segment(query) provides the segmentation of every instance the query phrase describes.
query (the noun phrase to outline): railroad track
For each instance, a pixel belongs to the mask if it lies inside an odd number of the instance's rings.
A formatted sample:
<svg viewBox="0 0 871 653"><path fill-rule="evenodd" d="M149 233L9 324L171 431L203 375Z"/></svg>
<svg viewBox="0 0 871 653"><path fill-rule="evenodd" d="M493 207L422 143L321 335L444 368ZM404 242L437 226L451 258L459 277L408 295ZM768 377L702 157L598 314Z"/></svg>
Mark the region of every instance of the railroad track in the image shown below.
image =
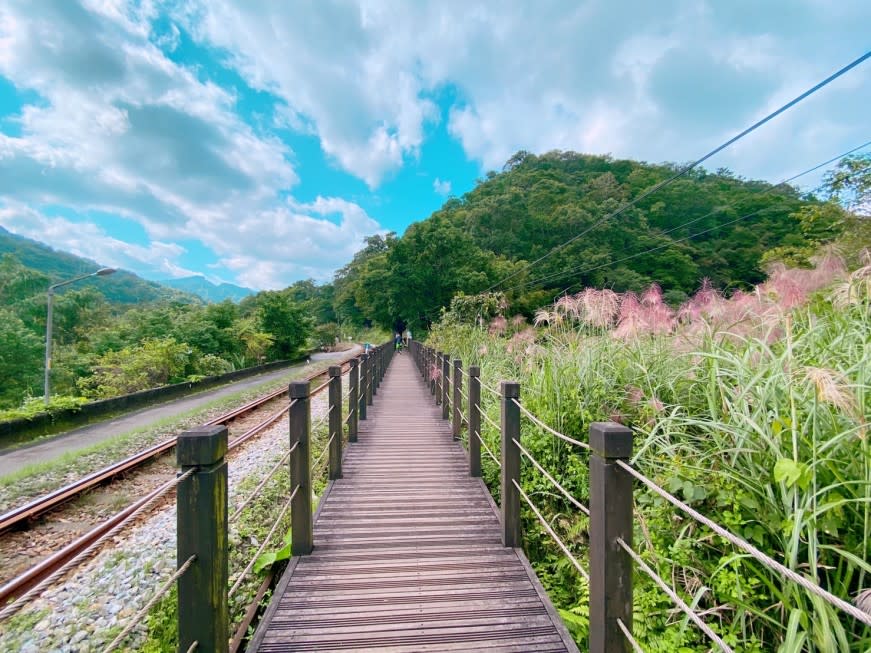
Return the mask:
<svg viewBox="0 0 871 653"><path fill-rule="evenodd" d="M176 438L172 437L109 466L8 512L0 516L0 533L14 529L26 528L38 517L120 476L128 473L169 452L175 447ZM160 487L147 494L54 553L9 581L0 588L0 608L20 597L98 543L108 533L135 516L163 491ZM208 421L206 425L225 424L251 413L285 394L286 390L282 388ZM288 411L289 404L270 414L266 418L231 440L228 444L228 450L233 450L277 421ZM312 382L327 375L325 370L303 379ZM355 355L340 361L344 374ZM311 397L327 387L328 381L312 389Z"/></svg>

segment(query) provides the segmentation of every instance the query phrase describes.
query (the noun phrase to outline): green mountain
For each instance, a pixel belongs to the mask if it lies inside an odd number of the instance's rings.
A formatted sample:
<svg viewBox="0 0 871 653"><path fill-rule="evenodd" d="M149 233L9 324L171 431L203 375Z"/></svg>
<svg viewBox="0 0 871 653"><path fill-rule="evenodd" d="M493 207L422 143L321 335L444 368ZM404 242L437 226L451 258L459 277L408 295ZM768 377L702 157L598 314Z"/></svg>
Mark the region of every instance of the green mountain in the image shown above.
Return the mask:
<svg viewBox="0 0 871 653"><path fill-rule="evenodd" d="M52 248L44 244L15 234L0 226L0 257L9 254L22 265L45 275L50 283L59 281L95 271L103 266L94 261ZM162 300L172 300L186 302L199 302L198 298L192 295L142 278L128 271L120 270L109 276L84 280L75 284L74 288L79 289L90 286L97 290L111 303L136 304Z"/></svg>
<svg viewBox="0 0 871 653"><path fill-rule="evenodd" d="M675 174L681 167L558 151L538 156L519 151L499 173L492 172L464 197L451 199L426 219L410 226L403 236L372 237L351 262L335 274L335 306L339 319L393 326L406 322L427 326L457 293L473 294L492 289L503 292L512 312L530 313L566 291L575 292L587 286L639 291L654 282L661 285L670 303L680 302L706 278L719 288L747 287L764 279L762 256L774 248L807 246L798 210L820 203L802 198L796 188L740 178L726 170L694 170L623 210L617 210Z"/></svg>
<svg viewBox="0 0 871 653"><path fill-rule="evenodd" d="M246 297L255 294L254 290L228 283L215 284L201 275L186 277L161 281L161 284L189 293L197 295L208 302L217 303L228 299L235 302L239 302Z"/></svg>

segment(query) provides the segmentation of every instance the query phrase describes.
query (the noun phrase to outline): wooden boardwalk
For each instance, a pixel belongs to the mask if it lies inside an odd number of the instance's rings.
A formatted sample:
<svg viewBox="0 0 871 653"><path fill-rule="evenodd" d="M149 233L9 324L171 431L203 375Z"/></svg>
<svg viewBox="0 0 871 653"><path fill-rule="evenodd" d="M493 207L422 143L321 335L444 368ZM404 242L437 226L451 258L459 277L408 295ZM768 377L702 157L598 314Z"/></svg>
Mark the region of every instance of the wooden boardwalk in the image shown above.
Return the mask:
<svg viewBox="0 0 871 653"><path fill-rule="evenodd" d="M502 546L496 508L481 480L470 478L463 445L452 441L448 422L443 421L408 353L394 357L365 422L360 421L359 442L350 446L343 461L344 477L329 486L316 516L313 554L292 559L248 651L376 651L391 652L434 651L578 651L520 551Z"/></svg>

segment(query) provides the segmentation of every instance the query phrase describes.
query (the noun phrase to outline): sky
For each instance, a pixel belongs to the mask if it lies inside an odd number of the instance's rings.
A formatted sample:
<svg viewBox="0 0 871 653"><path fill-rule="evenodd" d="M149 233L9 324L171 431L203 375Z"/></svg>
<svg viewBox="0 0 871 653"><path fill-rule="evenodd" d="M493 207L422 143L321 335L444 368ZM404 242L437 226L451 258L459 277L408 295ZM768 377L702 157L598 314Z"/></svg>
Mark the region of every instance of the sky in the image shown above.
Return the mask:
<svg viewBox="0 0 871 653"><path fill-rule="evenodd" d="M690 162L871 48L869 0L506 0L496 1L318 0L0 0L0 224L14 233L156 280L199 274L257 289L279 289L306 277L324 283L363 246L366 235L397 232L426 217L452 196L460 197L519 150L541 153L557 149L657 162ZM705 164L710 169L726 167L745 177L779 181L871 139L871 63L866 63Z"/></svg>

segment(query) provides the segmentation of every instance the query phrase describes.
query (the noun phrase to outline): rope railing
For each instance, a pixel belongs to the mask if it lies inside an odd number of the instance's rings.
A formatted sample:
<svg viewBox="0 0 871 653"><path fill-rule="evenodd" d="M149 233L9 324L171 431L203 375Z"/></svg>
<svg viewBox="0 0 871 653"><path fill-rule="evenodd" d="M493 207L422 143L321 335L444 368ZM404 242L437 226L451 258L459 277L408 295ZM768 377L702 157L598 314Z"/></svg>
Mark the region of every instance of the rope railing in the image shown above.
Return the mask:
<svg viewBox="0 0 871 653"><path fill-rule="evenodd" d="M475 431L474 434L478 439L485 453L492 459L495 464L501 468L501 463L497 457L493 453L481 436L481 434L477 431Z"/></svg>
<svg viewBox="0 0 871 653"><path fill-rule="evenodd" d="M501 399L502 395L500 391L492 388L486 384L482 382L480 382L480 386L481 388L486 390L497 397Z"/></svg>
<svg viewBox="0 0 871 653"><path fill-rule="evenodd" d="M332 380L328 380L318 386L309 393L309 398L313 397L318 394L329 386Z"/></svg>
<svg viewBox="0 0 871 653"><path fill-rule="evenodd" d="M733 649L726 644L701 618L677 593L674 589L670 586L629 546L625 542L622 538L617 538L617 542L626 553L632 558L636 565L650 577L685 615L691 620L725 653L734 653Z"/></svg>
<svg viewBox="0 0 871 653"><path fill-rule="evenodd" d="M590 515L589 509L568 492L529 452L526 448L524 448L518 440L512 438L512 442L517 446L522 454L562 493L564 497L568 500L586 515Z"/></svg>
<svg viewBox="0 0 871 653"><path fill-rule="evenodd" d="M617 464L635 478L641 482L656 494L709 528L722 537L747 553L753 558L771 570L799 585L811 593L845 612L866 625L871 626L871 615L829 592L812 581L802 576L778 562L742 538L734 534L694 509L662 488L650 479L630 465L618 459Z"/></svg>
<svg viewBox="0 0 871 653"><path fill-rule="evenodd" d="M633 636L622 620L622 619L617 618L617 624L619 628L633 649L634 653L644 653L643 649L637 641Z"/></svg>
<svg viewBox="0 0 871 653"><path fill-rule="evenodd" d="M318 457L315 461L311 466L311 469L317 469L321 462L321 461L325 459L330 450L330 446L335 438L335 435L332 435L329 439L324 448Z"/></svg>
<svg viewBox="0 0 871 653"><path fill-rule="evenodd" d="M299 489L300 485L297 485L292 492L289 497L278 516L253 557L246 566L237 578L235 582L229 590L227 594L228 598L232 597L250 572L253 567L265 548L269 543L277 528L280 524L284 516L291 507L291 503Z"/></svg>
<svg viewBox="0 0 871 653"><path fill-rule="evenodd" d="M516 405L517 405L521 412L537 425L549 433L560 439L585 449L590 449L589 444L575 439L557 431L543 422L517 400L512 398L511 401Z"/></svg>
<svg viewBox="0 0 871 653"><path fill-rule="evenodd" d="M176 571L157 591L151 598L129 621L122 631L103 649L103 653L110 653L115 650L136 627L141 624L143 619L154 605L170 591L174 583L186 573L197 557L193 554Z"/></svg>
<svg viewBox="0 0 871 653"><path fill-rule="evenodd" d="M351 419L352 417L356 412L356 408L352 407L349 411L347 415L343 420L343 424L347 425Z"/></svg>
<svg viewBox="0 0 871 653"><path fill-rule="evenodd" d="M559 546L581 575L589 582L589 575L568 548L562 541L526 493L513 478L512 483L535 514L544 528L555 542Z"/></svg>
<svg viewBox="0 0 871 653"><path fill-rule="evenodd" d="M192 653L197 649L199 645L199 641L193 641L187 650L186 653Z"/></svg>
<svg viewBox="0 0 871 653"><path fill-rule="evenodd" d="M75 555L67 562L14 601L5 606L0 612L0 620L12 615L32 599L38 597L45 588L77 565L100 545L126 527L138 516L150 507L155 502L193 474L197 468L193 468L165 483L143 499L138 507L125 519L117 524Z"/></svg>
<svg viewBox="0 0 871 653"><path fill-rule="evenodd" d="M491 419L485 412L481 411L480 415L487 423L498 431L501 431L501 426Z"/></svg>
<svg viewBox="0 0 871 653"><path fill-rule="evenodd" d="M252 492L233 513L229 519L230 524L234 522L248 505L260 494L266 484L287 461L295 449L298 447L299 443L295 442L292 448L282 456L282 457L266 475Z"/></svg>

